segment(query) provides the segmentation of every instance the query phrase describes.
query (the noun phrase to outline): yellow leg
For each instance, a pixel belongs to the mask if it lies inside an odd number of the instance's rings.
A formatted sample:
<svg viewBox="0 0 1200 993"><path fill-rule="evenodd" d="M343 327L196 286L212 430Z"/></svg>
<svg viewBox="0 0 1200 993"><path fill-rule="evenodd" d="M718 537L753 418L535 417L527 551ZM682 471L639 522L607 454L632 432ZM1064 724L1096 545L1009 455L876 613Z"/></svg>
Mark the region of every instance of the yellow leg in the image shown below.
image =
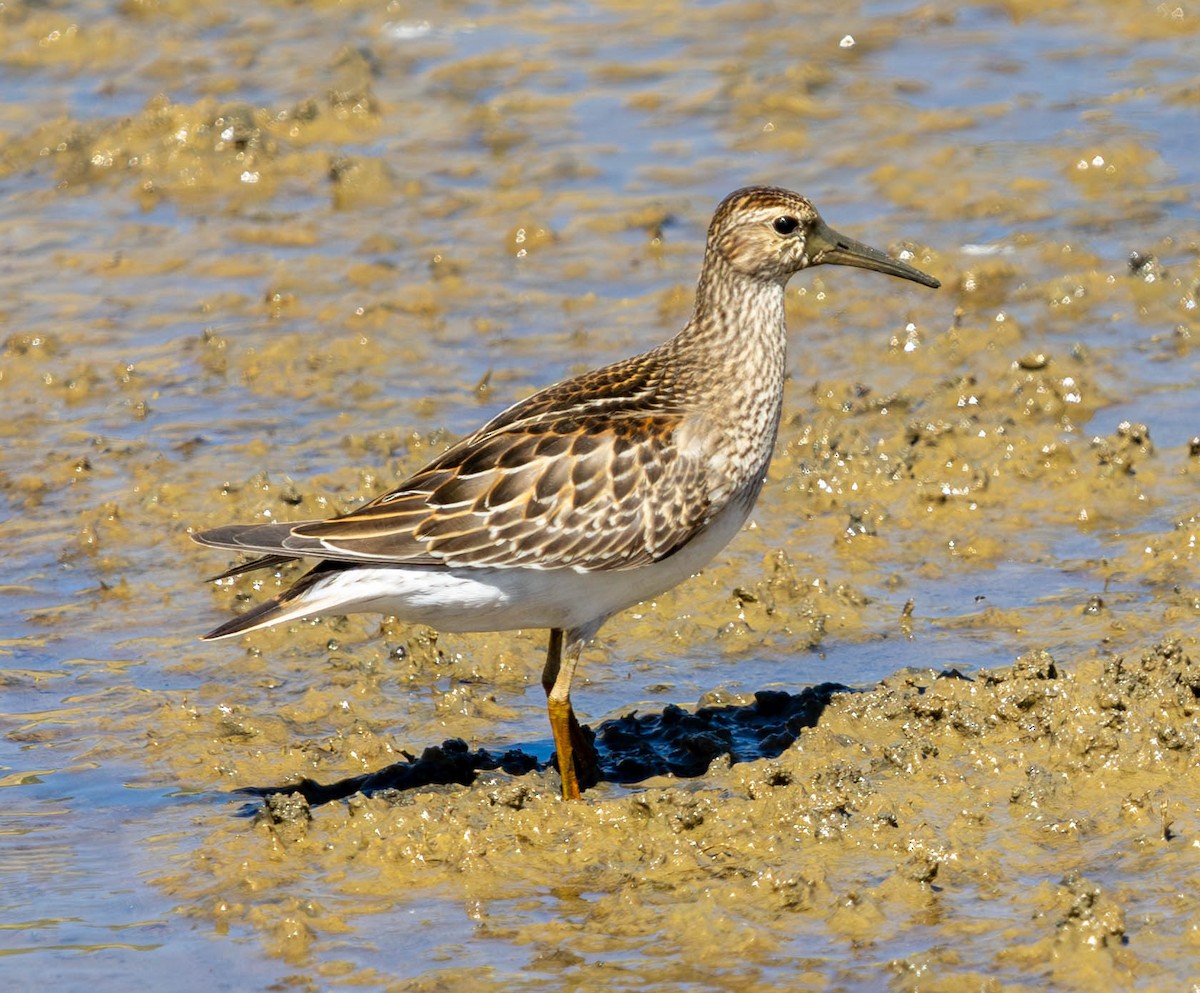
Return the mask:
<svg viewBox="0 0 1200 993"><path fill-rule="evenodd" d="M552 629L542 681L547 697L547 705L561 779L564 799L571 800L580 799L581 791L597 783L596 757L594 747L586 737L574 714L570 699L570 686L580 653L586 638L579 638L574 631L563 656L564 633L562 629Z"/></svg>

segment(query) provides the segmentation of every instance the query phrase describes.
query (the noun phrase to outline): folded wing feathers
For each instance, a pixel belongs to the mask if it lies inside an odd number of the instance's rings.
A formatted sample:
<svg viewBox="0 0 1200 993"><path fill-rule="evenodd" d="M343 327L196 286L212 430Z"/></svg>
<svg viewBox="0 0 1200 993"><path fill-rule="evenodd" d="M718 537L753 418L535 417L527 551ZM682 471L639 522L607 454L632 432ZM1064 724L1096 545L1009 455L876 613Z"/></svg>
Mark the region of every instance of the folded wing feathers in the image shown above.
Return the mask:
<svg viewBox="0 0 1200 993"><path fill-rule="evenodd" d="M265 554L264 566L304 555L339 561L383 561L473 566L597 569L635 568L666 556L690 539L709 517L701 466L677 449L672 436L680 415L664 412L614 418L610 410L603 423L576 416L520 422L490 433L486 429L456 445L397 489L346 515L324 521L222 527L195 535L204 544Z"/></svg>

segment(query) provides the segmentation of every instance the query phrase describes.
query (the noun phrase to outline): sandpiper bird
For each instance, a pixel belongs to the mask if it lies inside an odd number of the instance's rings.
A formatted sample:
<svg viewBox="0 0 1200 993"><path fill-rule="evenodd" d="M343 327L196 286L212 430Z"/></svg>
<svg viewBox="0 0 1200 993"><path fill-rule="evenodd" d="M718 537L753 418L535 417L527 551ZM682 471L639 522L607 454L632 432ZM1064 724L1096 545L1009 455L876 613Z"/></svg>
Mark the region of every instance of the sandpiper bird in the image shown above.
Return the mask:
<svg viewBox="0 0 1200 993"><path fill-rule="evenodd" d="M806 198L784 189L756 185L733 192L719 206L711 222L692 318L676 336L647 352L545 388L502 412L391 491L346 514L328 520L224 526L192 535L199 543L263 556L229 570L226 576L299 558L320 560L289 589L210 632L205 639L224 638L306 616L372 611L455 633L548 627L549 645L542 678L565 799L596 782L595 752L573 713L569 693L581 650L609 616L673 587L705 566L746 521L766 475L781 415L786 349L784 290L790 276L812 265L837 264L873 270L937 288L938 280L829 228Z"/></svg>

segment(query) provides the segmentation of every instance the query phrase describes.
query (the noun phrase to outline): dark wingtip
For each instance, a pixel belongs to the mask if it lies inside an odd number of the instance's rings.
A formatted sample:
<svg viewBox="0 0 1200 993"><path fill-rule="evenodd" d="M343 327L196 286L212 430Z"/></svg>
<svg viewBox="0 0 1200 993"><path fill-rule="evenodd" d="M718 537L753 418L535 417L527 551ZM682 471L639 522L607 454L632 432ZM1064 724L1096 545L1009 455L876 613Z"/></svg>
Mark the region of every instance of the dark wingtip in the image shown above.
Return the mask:
<svg viewBox="0 0 1200 993"><path fill-rule="evenodd" d="M339 568L337 563L322 562L296 581L291 587L222 624L201 637L201 641L214 641L270 626L285 620L306 616L305 612L296 610L298 600L303 604L303 596L308 590L331 570ZM271 556L257 562L265 563ZM289 561L293 557L279 557Z"/></svg>
<svg viewBox="0 0 1200 993"><path fill-rule="evenodd" d="M237 549L244 546L239 538L250 529L262 525L225 525L219 527L190 532L189 536L194 542L208 547L229 548Z"/></svg>
<svg viewBox="0 0 1200 993"><path fill-rule="evenodd" d="M277 600L271 599L261 603L246 612L227 621L202 636L200 640L205 642L218 640L234 636L267 625L271 622L271 615L277 611L280 605Z"/></svg>
<svg viewBox="0 0 1200 993"><path fill-rule="evenodd" d="M206 582L215 582L262 569L274 568L296 560L292 557L283 555L266 555L246 561L230 567L221 573L208 578Z"/></svg>
<svg viewBox="0 0 1200 993"><path fill-rule="evenodd" d="M216 535L224 529L209 529L209 530L189 532L189 536L194 543L210 547L221 547L221 543L217 540Z"/></svg>

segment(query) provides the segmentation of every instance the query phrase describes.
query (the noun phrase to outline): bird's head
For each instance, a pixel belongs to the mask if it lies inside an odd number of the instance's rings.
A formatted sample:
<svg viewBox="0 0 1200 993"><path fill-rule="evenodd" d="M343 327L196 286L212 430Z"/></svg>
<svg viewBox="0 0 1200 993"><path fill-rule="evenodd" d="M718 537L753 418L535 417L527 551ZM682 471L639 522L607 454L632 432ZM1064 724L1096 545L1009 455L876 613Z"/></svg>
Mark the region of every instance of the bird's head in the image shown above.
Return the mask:
<svg viewBox="0 0 1200 993"><path fill-rule="evenodd" d="M717 253L733 270L758 280L783 284L795 273L805 268L822 264L846 265L877 271L937 288L940 284L938 280L880 251L839 233L827 225L807 198L777 187L753 186L734 191L720 204L713 218L708 235L709 251Z"/></svg>

